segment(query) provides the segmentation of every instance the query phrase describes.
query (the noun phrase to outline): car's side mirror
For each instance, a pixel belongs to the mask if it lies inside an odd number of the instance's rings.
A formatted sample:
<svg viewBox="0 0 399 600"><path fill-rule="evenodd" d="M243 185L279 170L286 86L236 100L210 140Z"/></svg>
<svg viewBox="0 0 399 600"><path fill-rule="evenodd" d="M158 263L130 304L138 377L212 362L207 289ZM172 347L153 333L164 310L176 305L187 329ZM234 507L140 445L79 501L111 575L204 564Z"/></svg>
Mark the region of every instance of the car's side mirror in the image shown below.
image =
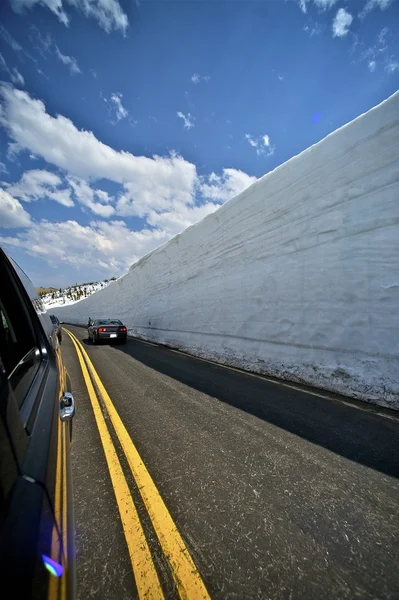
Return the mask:
<svg viewBox="0 0 399 600"><path fill-rule="evenodd" d="M67 391L62 397L60 401L60 415L61 421L66 421L72 419L75 413L75 405L74 398L72 394Z"/></svg>

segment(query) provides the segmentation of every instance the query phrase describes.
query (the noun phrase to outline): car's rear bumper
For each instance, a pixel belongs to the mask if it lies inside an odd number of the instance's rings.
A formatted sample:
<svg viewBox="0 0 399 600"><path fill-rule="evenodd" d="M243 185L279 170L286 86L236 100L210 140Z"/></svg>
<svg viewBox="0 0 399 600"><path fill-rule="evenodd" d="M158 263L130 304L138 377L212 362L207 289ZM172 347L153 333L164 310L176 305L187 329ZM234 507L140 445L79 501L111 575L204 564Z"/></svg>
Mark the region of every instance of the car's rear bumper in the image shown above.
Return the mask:
<svg viewBox="0 0 399 600"><path fill-rule="evenodd" d="M100 332L96 334L96 338L99 340L107 340L111 341L116 340L126 340L128 334L124 333L120 333L116 332L117 333L109 332Z"/></svg>

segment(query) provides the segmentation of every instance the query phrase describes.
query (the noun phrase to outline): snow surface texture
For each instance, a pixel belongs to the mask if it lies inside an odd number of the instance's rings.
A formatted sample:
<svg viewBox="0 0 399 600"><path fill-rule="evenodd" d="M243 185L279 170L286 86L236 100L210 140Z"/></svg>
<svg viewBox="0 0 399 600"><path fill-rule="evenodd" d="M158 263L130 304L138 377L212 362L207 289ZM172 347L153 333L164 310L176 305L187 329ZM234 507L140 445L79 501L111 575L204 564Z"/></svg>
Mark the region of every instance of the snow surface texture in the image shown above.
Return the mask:
<svg viewBox="0 0 399 600"><path fill-rule="evenodd" d="M53 292L48 293L42 296L42 300L44 305L47 310L62 306L66 306L80 302L92 294L109 285L109 280L105 281L88 284L82 284L68 287L61 290L61 292L56 290ZM79 291L82 295L80 298L78 297Z"/></svg>
<svg viewBox="0 0 399 600"><path fill-rule="evenodd" d="M122 319L132 335L177 347L199 356L253 371L311 385L399 410L399 91L384 102L263 177L218 210L133 265L125 276L77 305L53 311L67 322L84 324L88 318L115 317Z"/></svg>

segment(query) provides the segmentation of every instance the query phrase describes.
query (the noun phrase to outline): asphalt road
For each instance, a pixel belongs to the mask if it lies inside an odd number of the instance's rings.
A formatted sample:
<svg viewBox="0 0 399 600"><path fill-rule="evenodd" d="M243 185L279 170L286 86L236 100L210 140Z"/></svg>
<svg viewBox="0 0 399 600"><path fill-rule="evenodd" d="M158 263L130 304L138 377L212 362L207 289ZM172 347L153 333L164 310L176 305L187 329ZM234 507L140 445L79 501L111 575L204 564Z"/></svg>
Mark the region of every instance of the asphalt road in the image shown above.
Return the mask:
<svg viewBox="0 0 399 600"><path fill-rule="evenodd" d="M127 346L90 345L85 329L65 325L82 343L170 513L212 599L399 599L399 421L353 405L288 388L265 380L204 362L165 348L129 339ZM78 598L129 599L139 597L108 467L76 350L65 332L61 351L71 378L77 408L74 423L72 459L77 543ZM176 586L167 560L114 431L112 436L153 557L165 598L177 598ZM104 420L111 422L103 404Z"/></svg>

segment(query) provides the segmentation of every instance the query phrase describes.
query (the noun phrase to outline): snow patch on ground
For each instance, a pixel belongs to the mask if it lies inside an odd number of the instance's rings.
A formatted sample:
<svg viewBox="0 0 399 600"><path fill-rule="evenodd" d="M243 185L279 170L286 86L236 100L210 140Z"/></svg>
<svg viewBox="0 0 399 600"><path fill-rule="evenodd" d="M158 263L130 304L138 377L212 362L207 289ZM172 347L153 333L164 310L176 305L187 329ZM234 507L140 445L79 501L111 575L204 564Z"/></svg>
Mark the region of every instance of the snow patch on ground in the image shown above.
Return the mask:
<svg viewBox="0 0 399 600"><path fill-rule="evenodd" d="M399 91L381 104L266 175L218 210L133 265L125 276L78 304L53 311L64 321L85 324L88 318L119 317L135 336L176 347L202 357L257 372L311 385L399 410L399 160Z"/></svg>

